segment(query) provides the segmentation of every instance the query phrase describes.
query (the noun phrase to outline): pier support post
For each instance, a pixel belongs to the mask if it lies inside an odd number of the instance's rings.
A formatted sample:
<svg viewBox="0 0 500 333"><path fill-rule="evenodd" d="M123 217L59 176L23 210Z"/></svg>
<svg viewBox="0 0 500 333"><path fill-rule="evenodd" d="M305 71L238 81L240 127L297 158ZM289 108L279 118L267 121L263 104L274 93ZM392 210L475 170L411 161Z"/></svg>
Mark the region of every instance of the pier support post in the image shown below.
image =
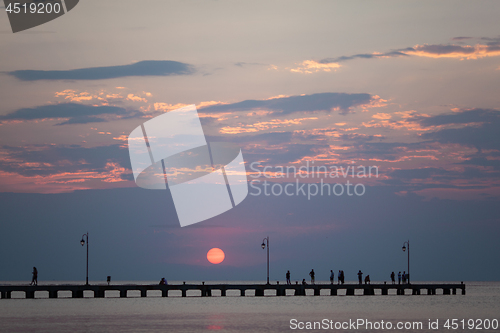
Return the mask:
<svg viewBox="0 0 500 333"><path fill-rule="evenodd" d="M120 290L120 297L122 298L126 298L127 296L127 291L126 289L124 290Z"/></svg>
<svg viewBox="0 0 500 333"><path fill-rule="evenodd" d="M49 298L57 298L58 296L58 291L56 290L49 290Z"/></svg>
<svg viewBox="0 0 500 333"><path fill-rule="evenodd" d="M264 289L262 289L258 288L260 289L255 289L255 296L264 296Z"/></svg>
<svg viewBox="0 0 500 333"><path fill-rule="evenodd" d="M346 291L346 295L350 296L354 296L355 294L355 289L353 288L347 288Z"/></svg>
<svg viewBox="0 0 500 333"><path fill-rule="evenodd" d="M450 289L448 288L443 288L443 295L450 295Z"/></svg>
<svg viewBox="0 0 500 333"><path fill-rule="evenodd" d="M453 288L452 291L453 295L456 295L456 288Z"/></svg>
<svg viewBox="0 0 500 333"><path fill-rule="evenodd" d="M303 287L297 287L299 288L295 288L295 296L305 296L306 294L305 288Z"/></svg>
<svg viewBox="0 0 500 333"><path fill-rule="evenodd" d="M11 291L2 291L1 294L1 298L4 299L10 299L11 297Z"/></svg>
<svg viewBox="0 0 500 333"><path fill-rule="evenodd" d="M314 288L314 296L320 296L320 288Z"/></svg>
<svg viewBox="0 0 500 333"><path fill-rule="evenodd" d="M141 296L142 297L147 297L147 289L142 289L140 290Z"/></svg>
<svg viewBox="0 0 500 333"><path fill-rule="evenodd" d="M168 297L168 290L166 289L162 289L162 297Z"/></svg>
<svg viewBox="0 0 500 333"><path fill-rule="evenodd" d="M221 289L221 296L226 296L226 289Z"/></svg>
<svg viewBox="0 0 500 333"><path fill-rule="evenodd" d="M240 289L240 296L245 296L245 289Z"/></svg>
<svg viewBox="0 0 500 333"><path fill-rule="evenodd" d="M331 288L330 291L330 295L332 296L336 296L337 294L337 289L335 288Z"/></svg>
<svg viewBox="0 0 500 333"><path fill-rule="evenodd" d="M388 295L388 288L382 288L381 290L381 294L384 295Z"/></svg>
<svg viewBox="0 0 500 333"><path fill-rule="evenodd" d="M28 298L33 299L35 295L35 291L27 291L25 292L25 296L28 300Z"/></svg>
<svg viewBox="0 0 500 333"><path fill-rule="evenodd" d="M105 296L105 290L98 289L94 291L94 298L104 298Z"/></svg>
<svg viewBox="0 0 500 333"><path fill-rule="evenodd" d="M186 289L182 289L182 297L186 297Z"/></svg>
<svg viewBox="0 0 500 333"><path fill-rule="evenodd" d="M72 293L72 298L83 298L83 290L73 290Z"/></svg>
<svg viewBox="0 0 500 333"><path fill-rule="evenodd" d="M466 295L466 291L464 286L462 289L462 295Z"/></svg>

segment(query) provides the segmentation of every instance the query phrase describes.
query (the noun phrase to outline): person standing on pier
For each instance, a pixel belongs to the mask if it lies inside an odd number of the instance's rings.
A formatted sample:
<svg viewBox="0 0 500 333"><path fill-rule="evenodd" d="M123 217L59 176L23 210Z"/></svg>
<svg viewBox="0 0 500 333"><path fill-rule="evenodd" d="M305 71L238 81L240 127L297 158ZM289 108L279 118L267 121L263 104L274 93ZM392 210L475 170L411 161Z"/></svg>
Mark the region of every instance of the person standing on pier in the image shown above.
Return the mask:
<svg viewBox="0 0 500 333"><path fill-rule="evenodd" d="M358 281L361 286L362 283L362 278L363 274L360 269L358 273L357 272L358 277Z"/></svg>
<svg viewBox="0 0 500 333"><path fill-rule="evenodd" d="M35 267L33 267L32 277L32 281L31 281L30 285L35 285L36 287L37 283L37 279L38 275L37 268Z"/></svg>
<svg viewBox="0 0 500 333"><path fill-rule="evenodd" d="M331 284L333 284L334 280L334 275L333 270L331 270L330 279Z"/></svg>
<svg viewBox="0 0 500 333"><path fill-rule="evenodd" d="M290 271L288 270L286 274L286 282L289 286L291 284L290 277Z"/></svg>
<svg viewBox="0 0 500 333"><path fill-rule="evenodd" d="M398 277L398 284L401 284L401 273L399 270Z"/></svg>
<svg viewBox="0 0 500 333"><path fill-rule="evenodd" d="M391 278L392 284L395 284L395 274L393 271L390 276Z"/></svg>
<svg viewBox="0 0 500 333"><path fill-rule="evenodd" d="M405 284L407 279L406 272L404 271L402 275L402 280L403 284Z"/></svg>
<svg viewBox="0 0 500 333"><path fill-rule="evenodd" d="M312 269L310 273L309 274L311 278L311 284L314 284L315 282L315 273L313 269Z"/></svg>
<svg viewBox="0 0 500 333"><path fill-rule="evenodd" d="M342 283L341 282L341 270L339 270L338 275L338 284Z"/></svg>

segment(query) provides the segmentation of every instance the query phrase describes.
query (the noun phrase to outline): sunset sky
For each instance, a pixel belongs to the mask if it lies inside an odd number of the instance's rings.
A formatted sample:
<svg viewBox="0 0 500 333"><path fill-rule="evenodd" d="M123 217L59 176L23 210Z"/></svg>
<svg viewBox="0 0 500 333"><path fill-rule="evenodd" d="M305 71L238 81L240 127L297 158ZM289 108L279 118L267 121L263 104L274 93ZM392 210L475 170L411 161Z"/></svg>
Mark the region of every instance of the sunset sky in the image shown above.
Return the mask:
<svg viewBox="0 0 500 333"><path fill-rule="evenodd" d="M390 272L406 270L406 255L401 249L404 241L411 240L412 280L498 280L500 253L500 34L499 1L247 1L83 0L70 12L42 26L13 34L3 6L0 18L0 280L29 280L32 265L38 267L40 280L77 280L85 278L85 252L78 243L83 233L90 232L90 280L149 280L257 280L265 281L266 256L260 245L269 234L271 258L271 281L284 280L287 269L300 282L313 267L319 280L328 280L330 269L346 271L346 280L354 280L359 269L371 276L371 281L388 281ZM208 141L231 141L241 147L250 179L250 163L263 166L338 166L359 165L379 167L379 177L350 181L366 185L364 196L313 196L250 196L234 209L206 221L181 229L169 191L144 190L135 186L126 140L131 131L152 117L195 103ZM208 263L206 255L211 248L222 248L226 258L219 266ZM271 182L292 182L296 179L266 179ZM319 179L300 179L301 183L319 183ZM346 179L323 179L332 184Z"/></svg>

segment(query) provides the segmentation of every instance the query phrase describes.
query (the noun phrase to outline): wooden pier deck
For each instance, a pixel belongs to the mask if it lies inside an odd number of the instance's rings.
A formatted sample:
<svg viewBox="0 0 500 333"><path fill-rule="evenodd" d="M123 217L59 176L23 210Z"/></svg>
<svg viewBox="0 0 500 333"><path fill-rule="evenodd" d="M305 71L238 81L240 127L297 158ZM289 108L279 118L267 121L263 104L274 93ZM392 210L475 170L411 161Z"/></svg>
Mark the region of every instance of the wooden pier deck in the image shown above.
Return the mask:
<svg viewBox="0 0 500 333"><path fill-rule="evenodd" d="M288 285L284 284L193 284L167 285L74 285L40 285L36 286L24 285L0 285L0 294L2 299L11 299L13 291L19 296L24 293L25 298L38 298L42 292L50 298L60 298L59 292L70 292L72 298L84 298L84 291L96 298L109 297L110 292L120 297L131 297L128 291L134 291L137 296L140 292L140 297L147 297L150 290L158 296L167 297L175 294L183 297L190 296L187 292L204 297L212 296L214 291L221 296L226 296L227 291L239 291L239 296L248 296L252 295L259 296L269 295L276 296L304 296L308 294L316 296L325 295L345 295L349 296L360 295L387 295L391 294L402 295L408 294L415 295L434 295L438 294L445 295L457 294L457 290L461 290L461 294L465 296L465 283L457 284L342 284L309 284L305 285L295 284Z"/></svg>

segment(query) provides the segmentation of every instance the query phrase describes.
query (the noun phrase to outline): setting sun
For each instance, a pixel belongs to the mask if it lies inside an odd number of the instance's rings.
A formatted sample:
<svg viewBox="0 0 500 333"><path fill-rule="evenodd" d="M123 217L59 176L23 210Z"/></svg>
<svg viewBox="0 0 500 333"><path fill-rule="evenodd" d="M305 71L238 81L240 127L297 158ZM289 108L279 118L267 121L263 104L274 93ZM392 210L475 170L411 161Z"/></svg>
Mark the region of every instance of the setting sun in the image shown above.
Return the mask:
<svg viewBox="0 0 500 333"><path fill-rule="evenodd" d="M218 264L222 262L225 258L225 254L224 253L221 249L217 248L212 248L212 249L208 251L207 256L208 261L213 264Z"/></svg>

